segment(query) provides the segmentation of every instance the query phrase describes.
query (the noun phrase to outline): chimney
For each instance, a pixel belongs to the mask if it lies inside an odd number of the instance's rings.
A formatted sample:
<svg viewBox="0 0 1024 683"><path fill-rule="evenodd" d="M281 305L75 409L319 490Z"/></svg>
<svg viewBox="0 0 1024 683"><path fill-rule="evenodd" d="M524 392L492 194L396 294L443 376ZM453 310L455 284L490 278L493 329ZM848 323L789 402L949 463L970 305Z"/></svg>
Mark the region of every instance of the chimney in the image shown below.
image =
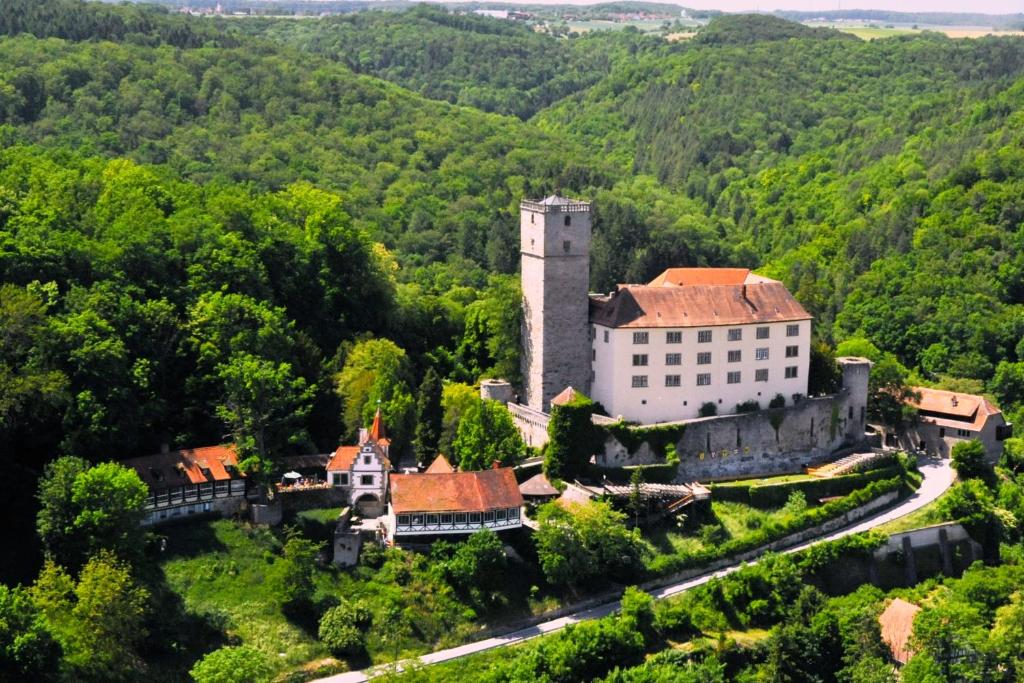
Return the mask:
<svg viewBox="0 0 1024 683"><path fill-rule="evenodd" d="M951 399L952 406L955 407L958 405L958 401L956 396L952 396Z"/></svg>
<svg viewBox="0 0 1024 683"><path fill-rule="evenodd" d="M492 463L492 469L500 469L501 465L500 461L495 459Z"/></svg>

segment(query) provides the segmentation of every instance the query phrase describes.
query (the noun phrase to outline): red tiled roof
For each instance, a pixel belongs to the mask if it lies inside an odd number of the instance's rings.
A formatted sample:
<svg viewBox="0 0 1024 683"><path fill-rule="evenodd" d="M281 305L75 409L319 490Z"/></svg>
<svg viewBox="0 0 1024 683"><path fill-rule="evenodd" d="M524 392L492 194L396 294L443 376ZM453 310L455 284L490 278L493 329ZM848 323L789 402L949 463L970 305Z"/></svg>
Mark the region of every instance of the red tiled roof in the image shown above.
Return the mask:
<svg viewBox="0 0 1024 683"><path fill-rule="evenodd" d="M369 439L379 443L384 437L384 430L381 411L379 406L376 411L372 425L369 432Z"/></svg>
<svg viewBox="0 0 1024 683"><path fill-rule="evenodd" d="M752 273L746 268L685 268L679 267L666 270L649 283L650 286L665 286L672 285L681 286L704 285L737 285L770 282L774 281Z"/></svg>
<svg viewBox="0 0 1024 683"><path fill-rule="evenodd" d="M703 284L678 286L620 285L617 291L608 296L591 295L590 318L592 323L618 328L697 327L759 323L786 322L812 319L810 315L780 282L766 281L758 284L710 285Z"/></svg>
<svg viewBox="0 0 1024 683"><path fill-rule="evenodd" d="M425 471L424 474L442 474L451 473L455 471L443 454L439 454Z"/></svg>
<svg viewBox="0 0 1024 683"><path fill-rule="evenodd" d="M955 428L970 428L974 431L981 431L988 417L1000 414L1000 410L982 396L922 387L913 387L921 396L919 401L912 400L908 402L922 412L920 419Z"/></svg>
<svg viewBox="0 0 1024 683"><path fill-rule="evenodd" d="M551 405L565 405L573 401L577 396L582 395L572 387L570 385L550 400Z"/></svg>
<svg viewBox="0 0 1024 683"><path fill-rule="evenodd" d="M237 468L237 458L234 445L218 445L191 449L186 449L144 456L123 461L123 465L134 469L142 480L152 489L156 489L217 481L226 481L245 476ZM232 466L234 475L227 470Z"/></svg>
<svg viewBox="0 0 1024 683"><path fill-rule="evenodd" d="M882 641L889 647L893 660L905 665L913 653L908 646L913 629L914 618L922 608L897 597L890 603L879 617Z"/></svg>
<svg viewBox="0 0 1024 683"><path fill-rule="evenodd" d="M359 446L339 446L334 453L326 467L326 471L345 471L349 470L357 457L360 449Z"/></svg>
<svg viewBox="0 0 1024 683"><path fill-rule="evenodd" d="M511 467L480 471L427 474L395 474L390 477L391 504L396 513L419 512L469 512L522 506L523 502Z"/></svg>
<svg viewBox="0 0 1024 683"><path fill-rule="evenodd" d="M543 473L538 474L522 483L519 487L520 493L524 496L557 496L561 493L551 485L549 481Z"/></svg>

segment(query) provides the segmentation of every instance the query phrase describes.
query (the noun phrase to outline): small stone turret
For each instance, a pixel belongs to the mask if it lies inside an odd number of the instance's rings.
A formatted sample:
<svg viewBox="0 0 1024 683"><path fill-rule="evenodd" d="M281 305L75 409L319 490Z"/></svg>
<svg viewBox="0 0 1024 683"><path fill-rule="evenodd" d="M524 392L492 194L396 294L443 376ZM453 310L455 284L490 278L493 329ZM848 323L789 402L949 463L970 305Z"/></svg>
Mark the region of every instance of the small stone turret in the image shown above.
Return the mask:
<svg viewBox="0 0 1024 683"><path fill-rule="evenodd" d="M514 394L512 386L508 381L501 379L486 379L481 382L480 389L480 395L482 399L496 400L504 405L514 400Z"/></svg>
<svg viewBox="0 0 1024 683"><path fill-rule="evenodd" d="M842 373L842 386L845 392L843 403L847 411L847 434L851 436L855 433L861 439L866 426L866 412L869 376L872 362L866 358L856 357L841 357L836 359Z"/></svg>

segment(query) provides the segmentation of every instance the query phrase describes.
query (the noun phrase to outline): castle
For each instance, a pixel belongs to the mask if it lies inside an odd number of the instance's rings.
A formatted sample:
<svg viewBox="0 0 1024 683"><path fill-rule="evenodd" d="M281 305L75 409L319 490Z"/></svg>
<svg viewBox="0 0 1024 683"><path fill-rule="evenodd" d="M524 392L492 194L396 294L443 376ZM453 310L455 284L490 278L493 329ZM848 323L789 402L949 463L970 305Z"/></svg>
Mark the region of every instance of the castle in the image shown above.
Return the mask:
<svg viewBox="0 0 1024 683"><path fill-rule="evenodd" d="M837 450L863 443L870 362L859 358L838 358L842 386L834 395L807 398L812 317L781 283L740 268L670 268L647 284L622 284L606 295L589 292L590 203L556 196L521 203L522 304L522 390L519 403L514 402L510 384L498 379L481 384L482 396L506 402L526 442L534 447L546 443L550 409L574 388L600 403L609 417L594 416L594 422L642 425L676 423L675 451L682 459L677 476L680 482L800 471L809 464L825 461ZM665 454L642 439L629 447L610 435L594 462L605 467L657 463Z"/></svg>
<svg viewBox="0 0 1024 683"><path fill-rule="evenodd" d="M670 268L649 283L621 285L607 295L589 294L589 249L591 238L590 203L555 196L521 203L522 292L524 317L522 366L524 403L535 411L549 412L552 398L571 385L600 403L609 415L644 424L695 418L704 413L731 414L741 405L765 407L774 399L790 403L807 393L812 318L781 283L740 268Z"/></svg>

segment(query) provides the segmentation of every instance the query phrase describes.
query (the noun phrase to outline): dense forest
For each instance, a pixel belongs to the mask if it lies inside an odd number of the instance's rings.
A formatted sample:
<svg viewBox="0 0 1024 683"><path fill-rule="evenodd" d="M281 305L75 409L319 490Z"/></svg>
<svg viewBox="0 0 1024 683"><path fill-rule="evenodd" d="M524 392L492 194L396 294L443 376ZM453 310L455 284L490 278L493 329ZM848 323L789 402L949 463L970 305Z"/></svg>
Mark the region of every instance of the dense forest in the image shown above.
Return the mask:
<svg viewBox="0 0 1024 683"><path fill-rule="evenodd" d="M0 558L0 580L28 583L40 570L34 527L36 482L49 462L64 454L99 463L154 452L163 444L194 446L220 442L258 426L273 454L323 452L352 437L380 403L402 455L425 456L456 443L459 416L486 412L472 402L472 384L485 375L518 378L518 200L558 191L595 202L592 289L647 280L669 265L749 266L785 281L814 316L819 341L891 355L917 381L990 393L1012 419L1024 419L1024 120L1024 39L952 40L934 33L868 42L763 15L716 18L691 41L672 43L630 31L558 39L501 21L421 6L402 13L367 12L329 20L197 19L146 6L21 0L0 5L0 446L9 469L0 490L12 542L24 551ZM444 416L443 433L421 434L416 418L426 410ZM43 575L59 588L69 580L51 567ZM116 572L99 558L93 572ZM273 473L272 460L253 470Z"/></svg>

